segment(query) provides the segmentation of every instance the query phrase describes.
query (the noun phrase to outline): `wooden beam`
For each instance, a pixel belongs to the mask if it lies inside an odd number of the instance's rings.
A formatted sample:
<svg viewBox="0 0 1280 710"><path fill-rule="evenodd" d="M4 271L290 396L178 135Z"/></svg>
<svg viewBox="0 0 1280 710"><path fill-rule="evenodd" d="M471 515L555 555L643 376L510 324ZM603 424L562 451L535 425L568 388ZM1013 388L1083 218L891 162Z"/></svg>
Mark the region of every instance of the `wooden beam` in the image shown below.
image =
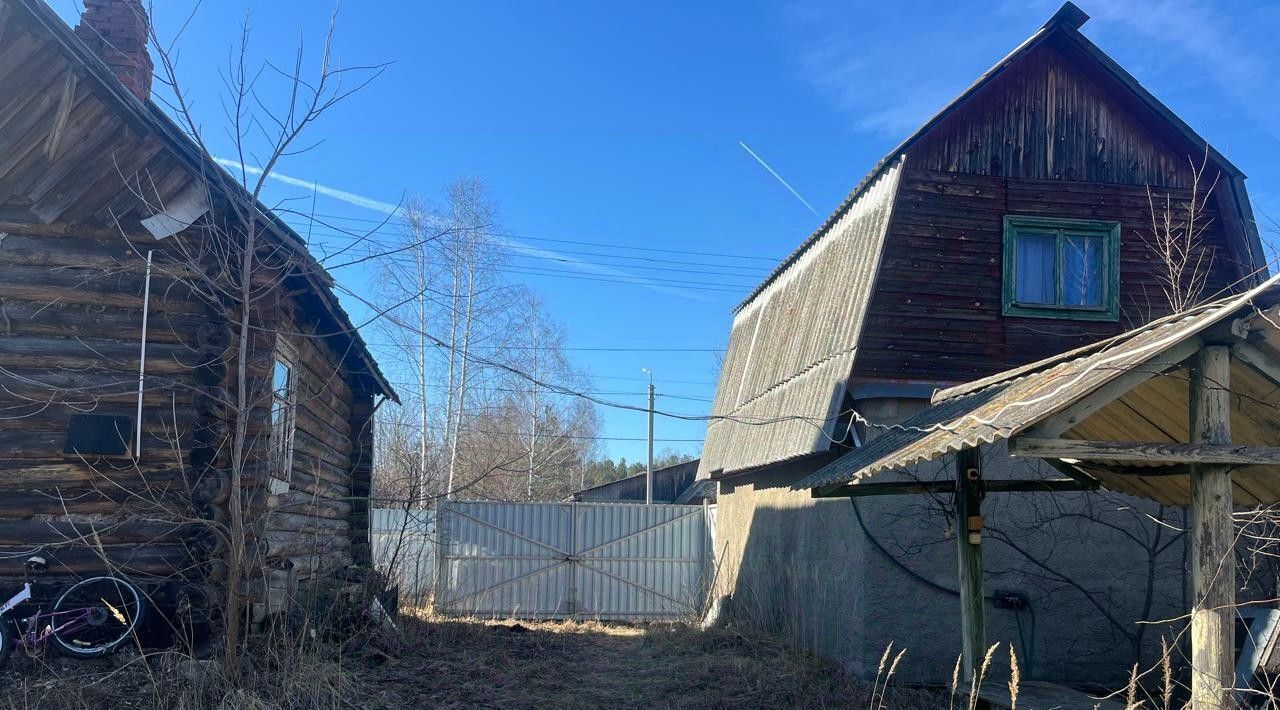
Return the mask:
<svg viewBox="0 0 1280 710"><path fill-rule="evenodd" d="M69 68L66 72L66 76L57 112L45 146L45 154L51 160L55 157L74 102L75 94L78 78L76 72Z"/></svg>
<svg viewBox="0 0 1280 710"><path fill-rule="evenodd" d="M1232 489L1230 468L1224 465L1195 463L1192 467L1190 481L1191 552L1191 569L1193 600L1191 624L1192 654L1192 707L1199 708L1233 708L1234 662L1235 567L1233 550ZM1191 438L1194 443L1223 445L1230 442L1230 349L1226 346L1208 346L1199 353L1191 368L1190 389L1190 408Z"/></svg>
<svg viewBox="0 0 1280 710"><path fill-rule="evenodd" d="M1087 462L1090 469L1121 476L1156 477L1183 476L1190 476L1191 464L1181 464L1150 466L1140 466L1105 464L1094 462Z"/></svg>
<svg viewBox="0 0 1280 710"><path fill-rule="evenodd" d="M1033 479L997 480L984 479L984 490L988 493L1025 493L1048 492L1075 492L1095 490L1100 486L1095 482L1085 482L1076 478Z"/></svg>
<svg viewBox="0 0 1280 710"><path fill-rule="evenodd" d="M1099 481L1087 473L1075 466L1057 459L1043 459L1044 462L1059 472L1071 479L1081 484L1083 490L1096 490L1100 488Z"/></svg>
<svg viewBox="0 0 1280 710"><path fill-rule="evenodd" d="M982 496L981 454L977 448L960 450L956 455L956 488L955 505L958 572L961 614L962 652L965 686L976 678L986 648L985 601L981 542L982 526L981 500Z"/></svg>
<svg viewBox="0 0 1280 710"><path fill-rule="evenodd" d="M1065 459L1135 461L1172 464L1189 463L1232 465L1280 465L1280 447L1254 446L1226 444L1198 444L1042 439L1024 436L1010 439L1009 449L1011 456Z"/></svg>
<svg viewBox="0 0 1280 710"><path fill-rule="evenodd" d="M1026 431L1027 435L1040 438L1056 438L1105 406L1144 382L1177 366L1203 348L1203 341L1198 337L1192 337L1174 345L1167 350L1144 362L1134 366L1096 389L1062 411L1047 418Z"/></svg>
<svg viewBox="0 0 1280 710"><path fill-rule="evenodd" d="M812 498L847 497L864 497L888 495L901 495L943 493L949 494L955 492L955 483L951 480L943 481L893 481L860 483L854 482L832 485L813 489Z"/></svg>
<svg viewBox="0 0 1280 710"><path fill-rule="evenodd" d="M1280 385L1280 366L1254 345L1239 340L1231 346L1231 356L1249 365L1274 384Z"/></svg>
<svg viewBox="0 0 1280 710"><path fill-rule="evenodd" d="M814 489L811 496L815 498L848 497L865 497L889 495L952 494L956 491L956 483L952 480L936 481L899 481L843 484ZM984 482L985 493L1075 492L1097 489L1097 483L1085 483L1075 478L1053 478L1049 479L1006 479L988 480Z"/></svg>

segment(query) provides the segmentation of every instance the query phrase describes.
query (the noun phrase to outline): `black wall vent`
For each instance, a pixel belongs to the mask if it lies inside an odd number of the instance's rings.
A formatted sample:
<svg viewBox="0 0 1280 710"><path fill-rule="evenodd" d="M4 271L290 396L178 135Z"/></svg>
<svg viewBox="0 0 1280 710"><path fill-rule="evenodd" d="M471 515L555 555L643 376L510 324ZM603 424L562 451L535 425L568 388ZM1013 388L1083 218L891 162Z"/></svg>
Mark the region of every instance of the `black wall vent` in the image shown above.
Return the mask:
<svg viewBox="0 0 1280 710"><path fill-rule="evenodd" d="M128 416L87 414L74 414L70 419L63 453L84 456L113 456L124 457L130 455L133 436L133 418Z"/></svg>

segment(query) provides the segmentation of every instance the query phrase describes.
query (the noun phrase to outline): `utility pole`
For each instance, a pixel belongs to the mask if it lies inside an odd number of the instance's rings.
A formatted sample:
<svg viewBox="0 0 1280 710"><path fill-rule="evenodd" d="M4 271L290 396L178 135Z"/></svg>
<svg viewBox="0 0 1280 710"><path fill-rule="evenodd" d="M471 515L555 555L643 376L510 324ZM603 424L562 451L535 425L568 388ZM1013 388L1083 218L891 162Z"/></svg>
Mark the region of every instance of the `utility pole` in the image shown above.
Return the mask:
<svg viewBox="0 0 1280 710"><path fill-rule="evenodd" d="M649 375L648 398L648 423L647 446L648 450L647 459L645 492L645 503L650 506L653 502L653 456L654 432L655 391L652 372L647 369L643 369Z"/></svg>

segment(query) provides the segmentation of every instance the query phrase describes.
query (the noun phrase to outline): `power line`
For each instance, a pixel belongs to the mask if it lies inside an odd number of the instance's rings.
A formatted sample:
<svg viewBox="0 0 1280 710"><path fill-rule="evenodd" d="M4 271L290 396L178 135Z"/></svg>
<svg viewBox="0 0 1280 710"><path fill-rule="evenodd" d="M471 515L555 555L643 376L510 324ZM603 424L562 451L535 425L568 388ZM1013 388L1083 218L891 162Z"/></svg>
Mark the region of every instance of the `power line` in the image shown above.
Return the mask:
<svg viewBox="0 0 1280 710"><path fill-rule="evenodd" d="M576 270L552 269L544 267L518 266L514 267L490 267L493 272L500 273L537 276L608 283L614 283L693 291L699 291L744 294L752 285L719 283L706 284L685 279L665 279L642 276L634 276L619 273L618 277L585 275L582 271Z"/></svg>
<svg viewBox="0 0 1280 710"><path fill-rule="evenodd" d="M638 259L659 264L669 264L673 266L655 266L648 263L641 264L610 262L579 258L569 255L581 252L540 250L545 254L530 253L517 247L511 247L497 244L493 247L510 255L514 259L533 259L558 263L636 270L694 274L746 279L753 285L767 275L768 270L724 264L710 264L703 262L686 262L602 254L597 256L613 259ZM372 258L382 258L417 267L417 263L408 251L413 247L397 246L386 242L365 237L363 242L383 249L385 253L374 254ZM330 268L339 268L367 261L371 258L367 256L348 263L330 266ZM352 242L361 241L359 237L349 237ZM698 266L704 268L675 268L683 266ZM726 271L726 269L736 269L739 271Z"/></svg>
<svg viewBox="0 0 1280 710"><path fill-rule="evenodd" d="M471 347L477 347L494 350L547 351L606 352L636 352L645 353L668 352L724 352L725 348L680 348L658 347L654 348L642 347L605 346L583 347L568 347L508 345L480 345ZM408 347L417 348L416 344L400 344L378 341L365 341L370 346L399 348ZM667 380L666 382L675 383L712 385L716 383L704 383L682 382L674 380Z"/></svg>
<svg viewBox="0 0 1280 710"><path fill-rule="evenodd" d="M623 260L644 262L648 264L666 264L680 266L700 266L721 269L732 269L745 272L741 276L766 276L771 269L765 267L683 260L666 259L644 256L638 256L566 249L547 250L551 254L579 256L591 256ZM379 231L352 233L314 230L310 233L328 239L338 239L353 242L365 241L386 247L392 246L385 242L373 239L373 235L389 236L398 239L402 236ZM522 252L521 247L498 244L493 245L508 251ZM635 264L607 264L605 265L635 267ZM297 229L303 226L299 223L290 223ZM726 256L716 258L732 258L731 254Z"/></svg>
<svg viewBox="0 0 1280 710"><path fill-rule="evenodd" d="M704 256L764 261L774 263L780 262L781 257L776 257L701 251L669 249L657 247L638 247L613 243L587 240L561 239L546 237L537 237L500 232L492 232L493 236L532 241L562 243L590 246L597 246L622 250ZM317 213L311 216L294 211L278 210L276 211L296 215L302 222L324 222L313 218L319 217L346 221L379 224L397 224L404 227L410 226L402 220L375 219L323 214Z"/></svg>
<svg viewBox="0 0 1280 710"><path fill-rule="evenodd" d="M560 439L608 441L647 442L647 437L615 437L592 435L551 434L544 437L548 439ZM481 434L499 436L509 436L520 437L524 435L520 432L502 431L497 431L463 428L458 433L467 434ZM422 429L421 425L415 422L405 422L387 421L380 424L387 426L397 426L416 429ZM702 438L665 438L654 441L678 443L694 443L703 442ZM439 430L443 428L437 425L429 425L425 428L432 430Z"/></svg>
<svg viewBox="0 0 1280 710"><path fill-rule="evenodd" d="M518 264L490 267L495 271L509 273L521 273L518 269L535 270L578 277L590 280L613 280L626 283L662 282L676 284L683 288L694 288L698 290L712 290L708 286L726 287L733 290L747 290L756 285L765 274L761 272L753 273L739 273L701 269L690 269L613 263L526 253L519 250L503 249L512 255L512 259L531 259L556 263L613 269L630 269L634 271L667 272L697 276L711 276L735 279L744 279L745 283L729 283L719 282L692 284L688 278L667 278L630 273L583 275L582 270L568 270ZM346 263L328 266L329 269L338 269L379 258L397 262L404 265L417 267L418 263L409 255L395 252L396 246L383 242L370 240L369 243L384 250L384 254L370 254Z"/></svg>
<svg viewBox="0 0 1280 710"><path fill-rule="evenodd" d="M824 429L826 424L851 414L857 416L851 409L826 417L799 415L747 416L707 414L694 415L655 409L607 400L569 388L552 384L509 364L477 356L468 350L460 352L444 341L428 332L396 318L391 312L379 311L379 317L384 317L400 327L429 339L435 347L453 351L468 361L510 373L555 393L578 397L601 406L628 411L660 414L665 417L687 421L729 421L748 426L763 426L789 421L800 421L814 427L824 436L831 438ZM349 294L369 307L378 308L362 296L339 283L335 283L334 287Z"/></svg>
<svg viewBox="0 0 1280 710"><path fill-rule="evenodd" d="M517 394L530 394L543 391L540 389L522 389L503 387L495 387L480 385L476 385L475 389L485 392L499 392ZM637 392L616 390L612 391L596 390L578 390L583 393L597 395L628 396L647 396L647 392ZM661 392L656 396L688 401L713 402L714 400L710 398L676 394L665 394ZM409 389L423 387L425 383L419 382L401 381L391 380L389 384ZM425 386L432 389L448 389L449 385L435 382L426 382Z"/></svg>
<svg viewBox="0 0 1280 710"><path fill-rule="evenodd" d="M718 282L701 282L691 283L689 279L670 279L646 276L632 277L626 274L620 274L616 277L610 276L585 276L579 271L571 271L529 266L519 266L514 268L499 267L495 270L506 273L516 273L528 275L547 276L580 280L638 285L662 286L673 289L684 289L706 291L717 291L731 293L741 293L746 289L750 289L752 284L747 285Z"/></svg>

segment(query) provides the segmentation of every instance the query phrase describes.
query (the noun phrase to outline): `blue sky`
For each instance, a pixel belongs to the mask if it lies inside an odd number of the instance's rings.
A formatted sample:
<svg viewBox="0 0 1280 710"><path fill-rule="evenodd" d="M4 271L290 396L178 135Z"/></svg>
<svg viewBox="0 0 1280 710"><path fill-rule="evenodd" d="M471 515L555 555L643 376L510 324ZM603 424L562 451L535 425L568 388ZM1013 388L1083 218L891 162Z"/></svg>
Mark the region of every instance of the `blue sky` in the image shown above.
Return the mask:
<svg viewBox="0 0 1280 710"><path fill-rule="evenodd" d="M541 249L615 254L584 257L644 278L675 280L657 288L576 278L590 273L519 255L512 266L563 269L561 276L511 274L533 286L567 328L574 358L614 400L640 405L644 366L655 371L660 392L690 399L660 399L659 409L695 414L707 412L719 366L715 351L727 342L731 308L770 265L806 237L821 220L739 145L744 142L824 216L880 157L1049 18L1059 3L644 2L400 2L365 0L343 4L338 15L336 58L345 65L394 62L377 82L325 117L311 135L324 143L280 166L281 173L377 201L397 204L405 194L434 197L453 179L471 175L485 181L499 204L503 230ZM1259 219L1280 214L1280 58L1271 29L1280 25L1280 8L1251 3L1169 0L1137 4L1079 1L1092 18L1082 30L1245 171ZM218 98L223 70L247 10L254 57L288 63L301 37L315 55L333 6L312 0L221 0L203 2L179 44L179 71L216 151L226 147ZM703 423L658 418L658 446L693 451L702 436ZM382 215L357 201L318 196L315 211L355 225ZM602 408L606 438L643 438L644 415ZM187 0L164 0L154 18L162 37L172 36L193 5ZM605 452L637 461L644 453L639 441L608 440ZM354 290L370 289L368 274L350 268L335 275ZM72 25L79 11L77 0L49 0ZM311 194L306 189L275 182L272 199ZM699 290L671 291L683 281ZM344 299L358 319L364 309ZM652 349L621 352L589 348Z"/></svg>

